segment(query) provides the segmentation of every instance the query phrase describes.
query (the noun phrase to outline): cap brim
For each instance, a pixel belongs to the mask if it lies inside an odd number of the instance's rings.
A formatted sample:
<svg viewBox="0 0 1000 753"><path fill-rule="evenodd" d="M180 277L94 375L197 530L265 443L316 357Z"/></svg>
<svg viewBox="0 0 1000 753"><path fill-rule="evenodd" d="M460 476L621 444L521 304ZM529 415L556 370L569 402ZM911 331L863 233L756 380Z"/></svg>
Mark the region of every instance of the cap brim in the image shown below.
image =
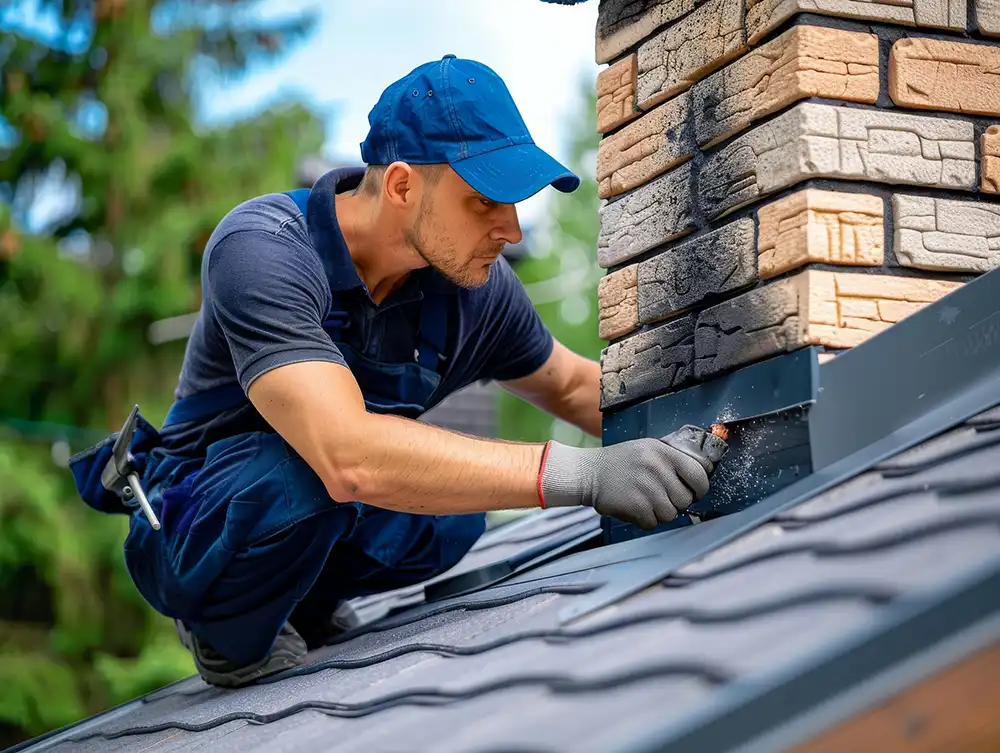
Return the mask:
<svg viewBox="0 0 1000 753"><path fill-rule="evenodd" d="M581 179L535 144L521 144L498 149L451 163L451 167L473 188L487 198L500 203L515 203L525 200L550 185L561 192L570 193L580 186Z"/></svg>

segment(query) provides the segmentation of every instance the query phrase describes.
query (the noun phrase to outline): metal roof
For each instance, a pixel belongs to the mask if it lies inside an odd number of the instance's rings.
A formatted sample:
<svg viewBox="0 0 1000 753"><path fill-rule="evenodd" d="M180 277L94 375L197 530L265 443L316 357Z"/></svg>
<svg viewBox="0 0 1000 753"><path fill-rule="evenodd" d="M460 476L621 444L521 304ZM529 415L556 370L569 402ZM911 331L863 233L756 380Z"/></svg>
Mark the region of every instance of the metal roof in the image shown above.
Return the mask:
<svg viewBox="0 0 1000 753"><path fill-rule="evenodd" d="M1000 576L1000 410L991 410L791 509L683 567L654 586L569 625L560 623L560 612L602 583L639 565L657 548L723 520L570 556L476 593L436 603L414 605L311 655L309 666L253 687L231 691L211 687L194 677L26 749L67 752L156 750L271 751L560 751L655 750L732 711L734 705L809 666L833 647L848 646L939 598L950 585L985 573ZM463 567L481 566L585 521L587 510L543 512L487 533ZM976 601L983 612L1000 612L1000 594L996 588Z"/></svg>
<svg viewBox="0 0 1000 753"><path fill-rule="evenodd" d="M547 559L536 552L597 531L598 519L589 509L543 511L489 531L456 570L436 580L438 587L463 572L470 579L503 561L509 565L501 579L460 595L428 601L419 587L353 602L345 619L357 625L334 644L311 653L307 665L239 690L214 689L195 677L14 749L66 753L156 751L434 751L457 753L496 751L771 751L785 749L1000 636L1000 328L1000 270L985 275L837 359L823 375L817 407L830 395L850 396L850 385L830 382L837 374L857 380L850 363L870 365L869 381L887 381L878 353L907 375L894 399L872 406L831 453L828 464L749 508L699 524ZM916 367L927 362L952 369L951 375ZM875 410L885 410L883 431L877 431Z"/></svg>

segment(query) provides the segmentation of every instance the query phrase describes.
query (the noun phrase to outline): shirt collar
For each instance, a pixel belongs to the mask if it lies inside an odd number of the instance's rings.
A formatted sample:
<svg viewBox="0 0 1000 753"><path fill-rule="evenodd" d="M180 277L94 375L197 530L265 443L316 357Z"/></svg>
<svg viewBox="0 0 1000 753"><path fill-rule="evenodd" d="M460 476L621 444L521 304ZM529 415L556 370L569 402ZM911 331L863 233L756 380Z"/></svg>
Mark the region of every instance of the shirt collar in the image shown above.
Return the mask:
<svg viewBox="0 0 1000 753"><path fill-rule="evenodd" d="M333 168L321 176L313 185L308 199L306 220L311 240L321 259L332 291L343 291L365 287L355 268L336 216L335 194L356 188L364 174L364 167ZM390 300L393 305L421 299L425 293L442 294L456 294L459 287L442 276L436 270L425 268L415 272Z"/></svg>
<svg viewBox="0 0 1000 753"><path fill-rule="evenodd" d="M364 286L356 271L336 216L335 203L335 194L358 186L365 168L335 168L322 175L313 185L308 199L306 220L311 240L321 259L332 291L343 291Z"/></svg>

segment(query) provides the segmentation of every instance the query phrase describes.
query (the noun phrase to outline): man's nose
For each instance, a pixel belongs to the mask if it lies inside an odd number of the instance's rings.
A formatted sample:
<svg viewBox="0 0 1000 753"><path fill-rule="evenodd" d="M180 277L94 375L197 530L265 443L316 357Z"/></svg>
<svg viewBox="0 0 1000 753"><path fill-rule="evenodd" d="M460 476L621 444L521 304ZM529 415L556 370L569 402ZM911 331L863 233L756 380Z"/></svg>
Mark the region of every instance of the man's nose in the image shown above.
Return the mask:
<svg viewBox="0 0 1000 753"><path fill-rule="evenodd" d="M522 232L520 227L515 204L503 204L498 206L496 222L490 234L491 241L502 242L513 245L519 243L522 238Z"/></svg>

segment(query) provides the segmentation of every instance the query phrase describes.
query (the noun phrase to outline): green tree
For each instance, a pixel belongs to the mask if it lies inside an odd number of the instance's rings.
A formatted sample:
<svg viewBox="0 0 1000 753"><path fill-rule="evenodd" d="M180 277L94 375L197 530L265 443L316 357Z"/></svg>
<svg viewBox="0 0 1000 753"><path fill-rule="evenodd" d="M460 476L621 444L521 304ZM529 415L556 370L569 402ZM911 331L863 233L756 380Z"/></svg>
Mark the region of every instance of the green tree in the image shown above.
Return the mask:
<svg viewBox="0 0 1000 753"><path fill-rule="evenodd" d="M274 107L250 119L213 128L198 124L196 103L205 83L245 74L256 65L273 63L311 30L313 17L254 20L242 1L148 0L0 0L0 415L0 567L0 746L88 715L191 673L194 667L173 634L173 623L153 613L139 598L123 566L121 548L127 521L90 512L77 497L69 474L56 460L119 427L133 402L156 424L168 409L184 345L156 346L146 334L152 322L196 310L200 301L199 272L203 247L218 220L237 203L260 193L294 187L297 162L321 148L321 122L302 106ZM47 222L41 210L61 201L64 211ZM46 18L56 19L55 31L43 32Z"/></svg>
<svg viewBox="0 0 1000 753"><path fill-rule="evenodd" d="M569 145L568 166L582 178L580 187L571 194L551 193L547 222L533 237L529 256L517 264L516 270L538 312L557 340L575 352L597 360L604 343L598 338L597 285L603 273L597 262L596 250L599 227L598 208L598 188L594 175L599 137L596 125L596 80L590 76L582 76L578 109L570 119L566 137ZM499 435L506 439L524 441L544 441L554 437L568 443L582 446L600 444L597 440L506 393L501 393L499 407Z"/></svg>

